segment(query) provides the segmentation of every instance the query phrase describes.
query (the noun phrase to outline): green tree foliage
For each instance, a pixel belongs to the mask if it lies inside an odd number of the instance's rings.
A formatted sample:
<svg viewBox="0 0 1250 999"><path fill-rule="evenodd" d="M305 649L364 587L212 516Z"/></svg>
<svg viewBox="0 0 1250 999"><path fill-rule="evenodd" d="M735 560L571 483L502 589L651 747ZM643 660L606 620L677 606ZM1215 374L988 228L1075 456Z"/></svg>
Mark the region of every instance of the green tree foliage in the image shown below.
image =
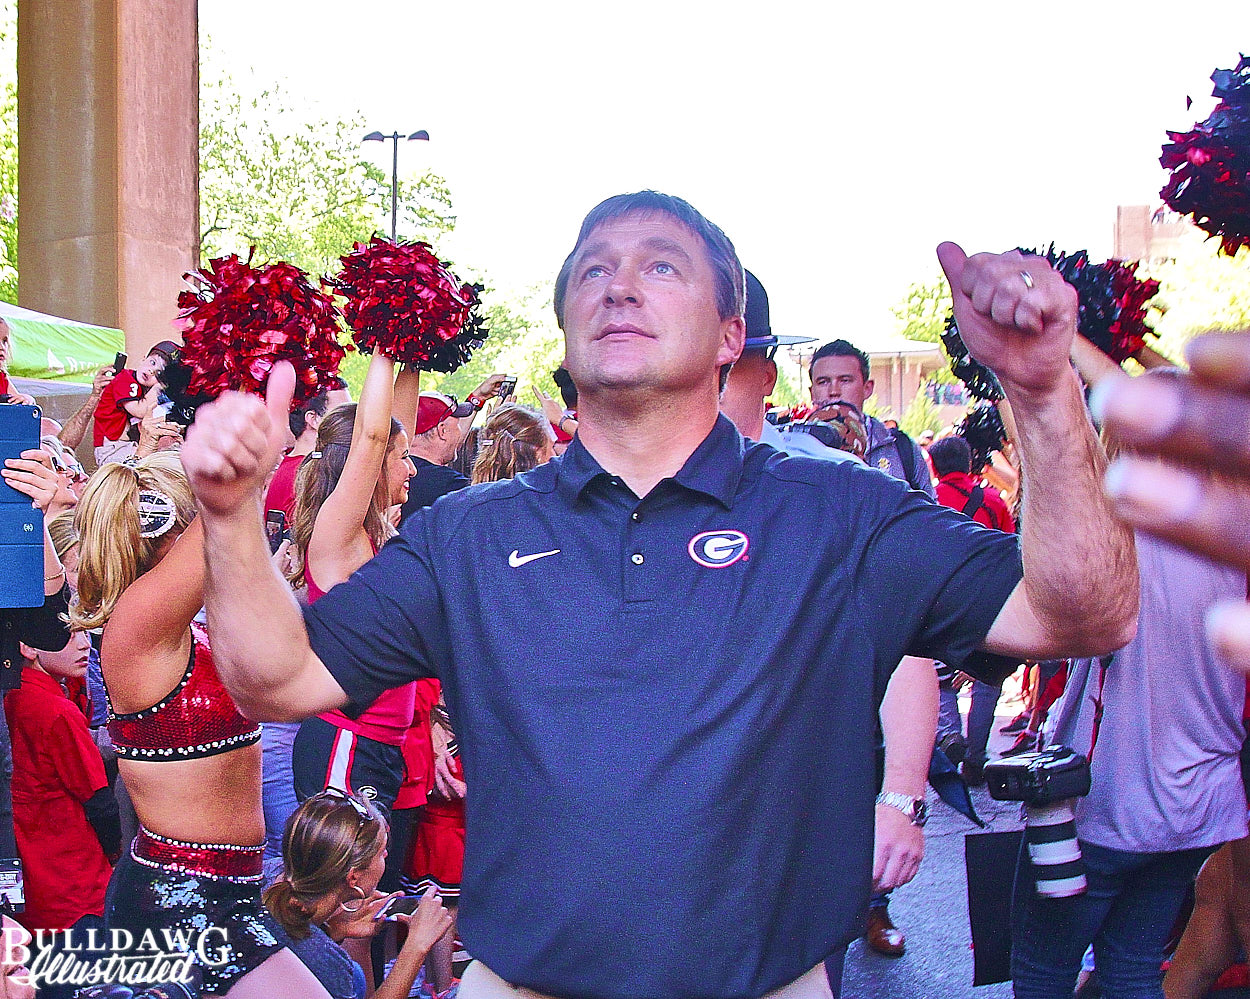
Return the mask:
<svg viewBox="0 0 1250 999"><path fill-rule="evenodd" d="M0 0L0 300L16 304L18 287L17 257L18 167L16 54L16 3L12 0Z"/></svg>
<svg viewBox="0 0 1250 999"><path fill-rule="evenodd" d="M293 110L295 101L277 85L246 97L228 74L213 71L209 49L201 89L200 129L201 257L207 259L231 252L245 257L253 245L259 262L282 260L298 265L316 277L337 268L337 258L350 249L353 242L390 229L391 176L367 160L360 141L366 129L363 120L318 121ZM449 191L444 180L428 171L414 181L399 180L399 233L402 238L419 238L436 244L438 236L454 227Z"/></svg>
<svg viewBox="0 0 1250 999"><path fill-rule="evenodd" d="M1140 277L1151 277L1160 281L1160 290L1152 301L1152 315L1148 320L1159 335L1157 350L1165 356L1177 360L1182 359L1185 346L1192 337L1208 330L1250 329L1250 251L1244 249L1232 258L1217 253L1218 241L1201 239L1196 231L1192 238L1184 240L1175 259L1142 265L1137 272Z"/></svg>
<svg viewBox="0 0 1250 999"><path fill-rule="evenodd" d="M921 386L904 414L899 420L899 428L915 440L926 430L936 432L942 429L943 424L939 411L926 394L925 387Z"/></svg>
<svg viewBox="0 0 1250 999"><path fill-rule="evenodd" d="M891 308L897 320L896 333L906 339L938 344L952 306L950 290L945 278L939 274L930 280L914 282L909 286L901 299ZM957 381L948 366L944 366L928 377L931 382L942 383L953 383ZM918 396L908 410L909 415L916 408L920 401ZM926 424L921 429L937 429ZM900 420L900 427L907 417Z"/></svg>
<svg viewBox="0 0 1250 999"><path fill-rule="evenodd" d="M769 400L774 406L781 408L789 408L810 401L802 395L789 365L779 363L777 381Z"/></svg>
<svg viewBox="0 0 1250 999"><path fill-rule="evenodd" d="M897 320L897 334L907 339L935 343L939 342L946 318L951 309L951 297L949 288L944 278L939 275L928 281L913 282L908 287L901 300L891 308Z"/></svg>
<svg viewBox="0 0 1250 999"><path fill-rule="evenodd" d="M518 377L517 402L528 406L537 406L533 391L535 387L559 398L550 373L562 362L564 355L564 338L556 323L552 305L551 284L545 283L530 288L513 299L507 299L487 293L485 310L490 336L469 362L450 376L429 376L431 385L462 398L493 372L502 372Z"/></svg>

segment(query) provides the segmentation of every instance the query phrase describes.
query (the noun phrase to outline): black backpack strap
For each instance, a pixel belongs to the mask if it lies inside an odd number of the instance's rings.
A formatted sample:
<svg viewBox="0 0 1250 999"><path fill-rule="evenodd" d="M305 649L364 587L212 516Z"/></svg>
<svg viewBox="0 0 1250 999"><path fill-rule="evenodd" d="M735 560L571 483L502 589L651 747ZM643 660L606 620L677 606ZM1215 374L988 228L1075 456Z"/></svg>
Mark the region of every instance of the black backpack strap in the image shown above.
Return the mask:
<svg viewBox="0 0 1250 999"><path fill-rule="evenodd" d="M977 511L983 506L984 490L980 485L975 485L972 490L967 501L961 511L966 516L970 518L974 518Z"/></svg>
<svg viewBox="0 0 1250 999"><path fill-rule="evenodd" d="M895 447L903 467L906 482L915 488L915 475L916 471L915 448L911 438L904 432L896 428L893 432Z"/></svg>

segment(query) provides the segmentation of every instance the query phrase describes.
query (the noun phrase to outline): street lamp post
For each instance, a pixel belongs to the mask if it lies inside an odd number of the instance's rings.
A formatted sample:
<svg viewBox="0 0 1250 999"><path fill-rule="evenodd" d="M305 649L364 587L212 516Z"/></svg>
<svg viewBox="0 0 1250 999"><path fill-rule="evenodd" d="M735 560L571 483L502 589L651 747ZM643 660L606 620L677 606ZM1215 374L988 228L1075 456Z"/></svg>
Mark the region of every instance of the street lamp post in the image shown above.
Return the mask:
<svg viewBox="0 0 1250 999"><path fill-rule="evenodd" d="M803 394L805 375L810 381L810 360L815 351L815 347L808 347L788 346L787 352L798 368L800 398Z"/></svg>
<svg viewBox="0 0 1250 999"><path fill-rule="evenodd" d="M393 144L393 156L391 212L392 218L392 242L397 240L398 163L398 141L405 137L398 132L387 135L377 130L366 135L362 141L383 141L389 139ZM429 141L429 133L425 130L420 130L406 136L409 141L416 140Z"/></svg>

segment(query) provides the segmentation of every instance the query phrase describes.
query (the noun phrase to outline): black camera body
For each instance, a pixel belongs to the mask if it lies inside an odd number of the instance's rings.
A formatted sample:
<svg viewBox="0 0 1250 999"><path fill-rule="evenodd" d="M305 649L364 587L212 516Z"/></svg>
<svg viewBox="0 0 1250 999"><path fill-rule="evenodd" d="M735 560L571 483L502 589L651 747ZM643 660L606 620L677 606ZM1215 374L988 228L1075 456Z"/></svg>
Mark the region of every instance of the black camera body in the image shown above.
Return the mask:
<svg viewBox="0 0 1250 999"><path fill-rule="evenodd" d="M165 408L164 418L185 428L189 427L194 420L195 413L199 406L211 400L213 396L206 394L190 394L189 383L193 374L192 369L176 357L169 361L159 378L162 389L157 403Z"/></svg>
<svg viewBox="0 0 1250 999"><path fill-rule="evenodd" d="M1037 752L1024 753L987 764L983 769L990 796L996 800L1023 802L1028 805L1044 805L1067 799L1087 796L1091 787L1090 767L1086 757L1065 746L1053 745Z"/></svg>
<svg viewBox="0 0 1250 999"><path fill-rule="evenodd" d="M1087 758L1063 745L1052 745L1038 752L1022 754L986 765L984 773L991 796L997 800L1022 801L1025 815L1024 837L1036 889L1040 895L1050 898L1065 898L1085 893L1087 884L1075 823L1075 800L1088 794L1091 787L1091 772Z"/></svg>

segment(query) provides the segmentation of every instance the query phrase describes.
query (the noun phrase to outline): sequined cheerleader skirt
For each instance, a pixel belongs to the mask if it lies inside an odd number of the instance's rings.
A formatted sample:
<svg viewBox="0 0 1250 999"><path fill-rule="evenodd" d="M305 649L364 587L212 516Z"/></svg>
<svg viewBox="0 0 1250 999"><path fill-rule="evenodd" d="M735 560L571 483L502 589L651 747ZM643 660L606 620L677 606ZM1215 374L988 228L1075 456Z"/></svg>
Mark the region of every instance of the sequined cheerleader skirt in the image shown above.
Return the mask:
<svg viewBox="0 0 1250 999"><path fill-rule="evenodd" d="M138 942L148 930L162 943L171 936L188 942L203 980L202 995L223 995L242 977L284 947L261 903L263 845L253 846L190 843L169 839L142 827L116 868L109 883L104 914L107 928L127 930Z"/></svg>

